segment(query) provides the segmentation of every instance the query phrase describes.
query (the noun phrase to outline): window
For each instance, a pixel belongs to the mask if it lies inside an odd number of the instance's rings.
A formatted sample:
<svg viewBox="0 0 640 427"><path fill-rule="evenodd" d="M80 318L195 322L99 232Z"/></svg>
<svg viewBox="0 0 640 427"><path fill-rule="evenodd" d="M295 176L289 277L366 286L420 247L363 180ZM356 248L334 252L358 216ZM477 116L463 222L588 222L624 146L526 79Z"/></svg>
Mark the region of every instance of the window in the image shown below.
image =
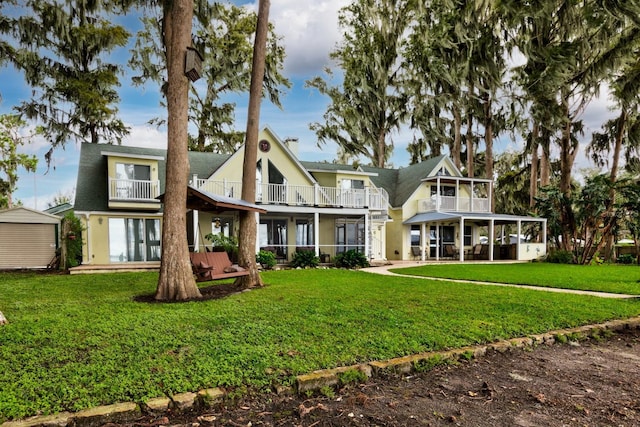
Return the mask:
<svg viewBox="0 0 640 427"><path fill-rule="evenodd" d="M364 221L360 220L343 219L336 221L336 237L337 253L345 252L349 250L355 250L364 253L365 234Z"/></svg>
<svg viewBox="0 0 640 427"><path fill-rule="evenodd" d="M229 238L232 234L232 228L233 220L230 218L221 217L217 217L212 220L212 234L217 235L222 235Z"/></svg>
<svg viewBox="0 0 640 427"><path fill-rule="evenodd" d="M347 179L343 179L341 183L342 192L341 197L341 205L345 206L358 207L362 207L366 206L365 199L364 182L363 180Z"/></svg>
<svg viewBox="0 0 640 427"><path fill-rule="evenodd" d="M444 167L443 167L435 174L438 176L451 176L451 173Z"/></svg>
<svg viewBox="0 0 640 427"><path fill-rule="evenodd" d="M118 179L139 180L150 181L151 177L150 166L146 165L139 165L123 163L116 163L116 178Z"/></svg>
<svg viewBox="0 0 640 427"><path fill-rule="evenodd" d="M110 262L160 261L161 252L160 241L161 237L160 230L160 221L156 219L122 218L109 218L109 248Z"/></svg>
<svg viewBox="0 0 640 427"><path fill-rule="evenodd" d="M262 161L261 159L257 161L256 170L256 201L261 201L263 196L262 177Z"/></svg>
<svg viewBox="0 0 640 427"><path fill-rule="evenodd" d="M442 196L446 196L455 197L456 195L456 187L454 186L447 186L441 185L440 188L440 195ZM434 184L432 185L431 186L431 196L436 195L438 186Z"/></svg>
<svg viewBox="0 0 640 427"><path fill-rule="evenodd" d="M110 196L114 196L119 199L135 199L144 200L153 199L156 195L151 183L151 167L147 165L140 165L124 163L116 163L116 175L115 188L111 189Z"/></svg>
<svg viewBox="0 0 640 427"><path fill-rule="evenodd" d="M277 258L287 258L287 219L261 219L259 226L259 245L261 248L268 247L272 247L275 249Z"/></svg>
<svg viewBox="0 0 640 427"><path fill-rule="evenodd" d="M296 220L296 246L314 246L314 235L313 222L306 220Z"/></svg>
<svg viewBox="0 0 640 427"><path fill-rule="evenodd" d="M419 225L411 225L411 233L410 231L411 239L411 246L421 246L421 226Z"/></svg>
<svg viewBox="0 0 640 427"><path fill-rule="evenodd" d="M470 226L464 226L464 245L467 246L471 246L472 242L472 227Z"/></svg>
<svg viewBox="0 0 640 427"><path fill-rule="evenodd" d="M347 179L343 179L342 182L342 188L347 190L350 189L359 189L363 190L365 188L364 185L364 180Z"/></svg>

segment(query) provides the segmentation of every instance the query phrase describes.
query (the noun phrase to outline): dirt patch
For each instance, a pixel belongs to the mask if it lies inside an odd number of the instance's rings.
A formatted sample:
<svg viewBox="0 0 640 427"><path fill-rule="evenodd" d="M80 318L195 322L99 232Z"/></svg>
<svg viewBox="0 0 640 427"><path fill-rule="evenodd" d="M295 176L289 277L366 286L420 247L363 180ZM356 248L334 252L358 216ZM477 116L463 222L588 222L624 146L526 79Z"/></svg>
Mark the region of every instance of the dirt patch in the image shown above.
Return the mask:
<svg viewBox="0 0 640 427"><path fill-rule="evenodd" d="M349 386L333 392L325 390L325 396L280 396L273 394L245 398L234 404L206 411L148 417L127 425L134 426L169 425L212 426L472 426L640 426L640 330L630 330L612 336L605 340L539 346L533 350L513 349L505 353L491 352L479 359L450 366L440 366L426 373L370 379L366 384Z"/></svg>
<svg viewBox="0 0 640 427"><path fill-rule="evenodd" d="M136 296L132 299L137 302L156 303L180 303L198 301L203 301L223 298L246 290L233 282L229 283L215 284L200 288L201 298L183 301L159 301L155 300L155 294L149 294Z"/></svg>

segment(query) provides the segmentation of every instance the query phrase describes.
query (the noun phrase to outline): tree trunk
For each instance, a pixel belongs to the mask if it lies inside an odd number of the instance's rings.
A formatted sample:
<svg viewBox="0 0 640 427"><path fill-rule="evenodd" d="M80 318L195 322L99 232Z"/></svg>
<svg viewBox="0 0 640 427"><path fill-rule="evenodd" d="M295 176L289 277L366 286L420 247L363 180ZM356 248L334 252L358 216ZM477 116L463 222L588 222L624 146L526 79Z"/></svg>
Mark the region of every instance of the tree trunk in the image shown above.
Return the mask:
<svg viewBox="0 0 640 427"><path fill-rule="evenodd" d="M467 177L474 178L474 154L473 133L472 129L473 123L473 116L468 112L467 123L466 143L467 157Z"/></svg>
<svg viewBox="0 0 640 427"><path fill-rule="evenodd" d="M487 179L493 180L493 169L494 165L493 150L493 127L492 104L492 98L486 93L484 106L485 124L485 171ZM493 213L493 206L492 211Z"/></svg>
<svg viewBox="0 0 640 427"><path fill-rule="evenodd" d="M474 91L475 89L472 81L471 80L471 76L469 76L469 98L467 101L467 126L466 139L467 161L467 177L474 178L474 154L473 131L473 113Z"/></svg>
<svg viewBox="0 0 640 427"><path fill-rule="evenodd" d="M540 138L539 143L541 147L541 154L539 166L540 170L540 187L545 187L549 186L551 182L550 178L551 172L550 147L551 143L551 131L545 126L544 122L538 122Z"/></svg>
<svg viewBox="0 0 640 427"><path fill-rule="evenodd" d="M538 169L539 159L538 154L539 142L538 138L539 126L537 122L534 122L531 138L531 154L530 177L530 206L532 209L535 205L535 198L538 193Z"/></svg>
<svg viewBox="0 0 640 427"><path fill-rule="evenodd" d="M461 129L462 119L460 111L457 106L453 106L454 124L454 137L453 146L451 152L455 166L459 169L461 169Z"/></svg>
<svg viewBox="0 0 640 427"><path fill-rule="evenodd" d="M617 128L614 145L612 164L610 174L611 187L609 195L609 205L607 209L607 218L612 218L615 206L615 199L616 195L615 184L617 180L617 177L621 152L623 143L627 119L627 114L625 109L623 107L617 122ZM606 239L606 243L604 256L605 260L615 262L616 258L614 247L614 233L610 231L604 238Z"/></svg>
<svg viewBox="0 0 640 427"><path fill-rule="evenodd" d="M251 203L255 203L256 183L256 171L258 138L259 130L260 106L262 95L262 88L265 70L265 58L268 29L268 21L270 0L260 0L259 5L256 34L254 46L246 134L243 169L242 199ZM235 283L244 288L263 286L262 280L259 274L256 259L256 244L257 226L254 212L240 212L239 258L239 264L248 268L249 275L237 278Z"/></svg>
<svg viewBox="0 0 640 427"><path fill-rule="evenodd" d="M572 169L579 146L576 142L572 141L571 131L573 123L569 110L569 99L564 95L562 104L566 121L561 138L560 157L560 191L568 197L571 195L571 185Z"/></svg>
<svg viewBox="0 0 640 427"><path fill-rule="evenodd" d="M184 64L187 47L191 45L191 38L193 7L193 0L165 0L164 15L164 40L166 52L168 77L167 97L168 119L167 123L168 137L164 207L162 230L162 252L160 274L155 298L162 301L195 299L201 296L192 273L189 256L186 227L186 204L189 167L188 160L188 100L189 82L184 73Z"/></svg>
<svg viewBox="0 0 640 427"><path fill-rule="evenodd" d="M383 126L380 130L377 138L378 154L378 158L376 159L377 167L380 168L384 168L386 160L386 137L385 139L386 134Z"/></svg>

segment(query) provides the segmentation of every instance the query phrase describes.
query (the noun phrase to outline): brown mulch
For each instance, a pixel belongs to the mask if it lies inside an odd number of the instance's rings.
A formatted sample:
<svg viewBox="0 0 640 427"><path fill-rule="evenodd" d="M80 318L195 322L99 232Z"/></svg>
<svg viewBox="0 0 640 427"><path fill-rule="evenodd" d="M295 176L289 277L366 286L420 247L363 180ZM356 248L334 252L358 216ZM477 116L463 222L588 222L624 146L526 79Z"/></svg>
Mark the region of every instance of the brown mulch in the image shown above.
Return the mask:
<svg viewBox="0 0 640 427"><path fill-rule="evenodd" d="M267 394L250 396L206 410L149 416L121 425L143 427L162 425L215 426L469 426L477 427L514 426L640 426L640 330L628 330L603 340L590 340L577 343L542 345L534 349L512 349L504 353L490 352L483 358L450 366L441 366L424 373L371 379L363 384L349 386L324 395L306 396Z"/></svg>
<svg viewBox="0 0 640 427"><path fill-rule="evenodd" d="M236 293L242 292L244 289L233 282L231 283L227 283L215 284L200 288L201 298L188 301L202 301L223 298ZM171 302L163 301L156 301L153 294L147 294L145 295L140 295L133 298L135 302L156 303L173 303L188 302L186 301Z"/></svg>

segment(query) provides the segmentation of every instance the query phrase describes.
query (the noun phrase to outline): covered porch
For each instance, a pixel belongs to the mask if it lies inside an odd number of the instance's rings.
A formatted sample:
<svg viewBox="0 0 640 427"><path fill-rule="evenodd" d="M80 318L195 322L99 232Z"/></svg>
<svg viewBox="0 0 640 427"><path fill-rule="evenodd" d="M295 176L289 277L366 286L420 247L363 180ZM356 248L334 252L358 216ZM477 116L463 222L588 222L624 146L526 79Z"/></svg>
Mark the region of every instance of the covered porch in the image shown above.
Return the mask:
<svg viewBox="0 0 640 427"><path fill-rule="evenodd" d="M417 214L402 223L409 226L412 233L412 252L414 259L423 261L447 259L459 261L472 260L481 260L492 261L499 260L530 261L546 255L547 239L545 218L485 213L430 212ZM419 240L415 237L419 231Z"/></svg>

